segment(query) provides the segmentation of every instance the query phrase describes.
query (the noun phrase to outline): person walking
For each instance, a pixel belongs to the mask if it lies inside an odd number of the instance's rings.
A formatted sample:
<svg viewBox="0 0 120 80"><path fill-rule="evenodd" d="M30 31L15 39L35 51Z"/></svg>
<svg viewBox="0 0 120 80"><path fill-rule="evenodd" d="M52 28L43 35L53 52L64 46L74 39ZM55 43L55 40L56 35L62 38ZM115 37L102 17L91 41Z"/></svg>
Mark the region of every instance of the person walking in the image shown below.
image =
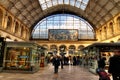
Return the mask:
<svg viewBox="0 0 120 80"><path fill-rule="evenodd" d="M63 56L60 56L60 61L61 69L63 69Z"/></svg>
<svg viewBox="0 0 120 80"><path fill-rule="evenodd" d="M76 57L76 56L73 56L73 65L76 65L76 60L77 62Z"/></svg>
<svg viewBox="0 0 120 80"><path fill-rule="evenodd" d="M52 62L54 67L54 73L58 73L58 69L60 65L60 59L58 55L54 55Z"/></svg>
<svg viewBox="0 0 120 80"><path fill-rule="evenodd" d="M104 69L106 64L105 62L106 58L104 57L103 57L99 59L98 62L98 68Z"/></svg>
<svg viewBox="0 0 120 80"><path fill-rule="evenodd" d="M108 71L112 76L113 80L120 80L120 49L119 51L117 50L114 51L114 56L110 57L109 62L109 66Z"/></svg>

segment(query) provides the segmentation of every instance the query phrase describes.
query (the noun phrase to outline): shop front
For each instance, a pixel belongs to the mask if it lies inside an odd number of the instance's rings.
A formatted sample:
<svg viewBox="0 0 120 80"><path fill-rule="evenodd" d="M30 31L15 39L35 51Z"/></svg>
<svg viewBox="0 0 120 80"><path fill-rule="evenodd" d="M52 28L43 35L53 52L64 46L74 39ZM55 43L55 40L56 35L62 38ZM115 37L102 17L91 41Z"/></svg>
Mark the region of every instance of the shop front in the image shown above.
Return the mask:
<svg viewBox="0 0 120 80"><path fill-rule="evenodd" d="M39 62L40 58L39 54L40 55L38 51L38 45L34 43L30 42L6 42L4 55L3 70L3 71L16 72L35 72L39 70Z"/></svg>
<svg viewBox="0 0 120 80"><path fill-rule="evenodd" d="M116 50L120 50L120 43L95 43L93 44L88 46L82 49L83 53L84 53L88 56L89 56L88 60L89 58L88 62L89 60L88 65L89 71L96 74L96 69L98 68L98 64L97 63L98 59L102 58L102 57L106 58L106 67L105 65L106 72L108 70L109 66L109 58L114 55L114 51Z"/></svg>
<svg viewBox="0 0 120 80"><path fill-rule="evenodd" d="M3 61L4 55L3 57L4 53L3 55L4 51L5 41L3 37L0 37L0 73L2 71L3 67Z"/></svg>

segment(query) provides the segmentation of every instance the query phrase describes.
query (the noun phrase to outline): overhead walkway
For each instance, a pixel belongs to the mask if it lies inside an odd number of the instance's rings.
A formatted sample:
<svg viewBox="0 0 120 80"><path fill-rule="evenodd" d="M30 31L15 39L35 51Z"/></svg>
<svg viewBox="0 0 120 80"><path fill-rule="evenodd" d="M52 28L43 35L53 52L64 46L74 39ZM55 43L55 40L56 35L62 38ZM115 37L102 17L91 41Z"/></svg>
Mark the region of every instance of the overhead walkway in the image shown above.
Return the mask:
<svg viewBox="0 0 120 80"><path fill-rule="evenodd" d="M54 70L53 72L54 69L52 65L50 64L51 65L46 66L48 67L42 68L37 72L33 74L19 73L6 73L4 72L0 73L0 80L99 80L98 77L99 79L98 75L93 74L90 72L85 68L78 66L74 66L70 65L68 66L64 66L64 69L59 68L59 70L58 74L54 74Z"/></svg>

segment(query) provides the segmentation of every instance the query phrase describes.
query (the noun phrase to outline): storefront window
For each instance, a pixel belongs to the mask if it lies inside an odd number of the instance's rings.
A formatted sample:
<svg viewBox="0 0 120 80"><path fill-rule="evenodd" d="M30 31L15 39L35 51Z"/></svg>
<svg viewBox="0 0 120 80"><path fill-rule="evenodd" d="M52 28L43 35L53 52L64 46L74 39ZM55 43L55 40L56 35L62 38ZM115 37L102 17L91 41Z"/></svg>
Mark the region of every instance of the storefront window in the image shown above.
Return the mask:
<svg viewBox="0 0 120 80"><path fill-rule="evenodd" d="M5 62L5 67L8 69L23 69L23 70L31 68L30 67L30 61L29 63L30 57L30 53L29 55L30 48L25 48L27 47L22 48L8 47L7 46L7 50Z"/></svg>

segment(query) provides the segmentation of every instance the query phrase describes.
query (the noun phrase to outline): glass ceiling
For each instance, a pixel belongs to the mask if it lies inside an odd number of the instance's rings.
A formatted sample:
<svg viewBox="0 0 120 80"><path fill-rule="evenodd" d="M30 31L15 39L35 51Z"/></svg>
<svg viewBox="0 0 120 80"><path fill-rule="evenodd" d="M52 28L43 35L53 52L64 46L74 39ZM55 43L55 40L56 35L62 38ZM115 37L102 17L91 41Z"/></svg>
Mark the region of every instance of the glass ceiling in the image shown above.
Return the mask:
<svg viewBox="0 0 120 80"><path fill-rule="evenodd" d="M85 10L86 7L89 1L90 0L39 0L39 2L41 6L42 10L44 10L51 7L62 4L70 5L81 9L84 10Z"/></svg>

